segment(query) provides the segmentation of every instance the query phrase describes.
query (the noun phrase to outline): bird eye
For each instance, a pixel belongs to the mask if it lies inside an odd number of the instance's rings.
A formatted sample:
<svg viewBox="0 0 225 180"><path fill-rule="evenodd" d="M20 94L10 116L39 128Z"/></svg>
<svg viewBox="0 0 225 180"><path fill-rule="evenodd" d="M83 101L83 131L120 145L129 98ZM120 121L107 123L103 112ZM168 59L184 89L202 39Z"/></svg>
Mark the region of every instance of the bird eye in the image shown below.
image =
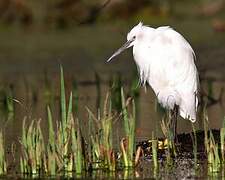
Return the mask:
<svg viewBox="0 0 225 180"><path fill-rule="evenodd" d="M132 39L135 40L136 38L136 36L133 36Z"/></svg>

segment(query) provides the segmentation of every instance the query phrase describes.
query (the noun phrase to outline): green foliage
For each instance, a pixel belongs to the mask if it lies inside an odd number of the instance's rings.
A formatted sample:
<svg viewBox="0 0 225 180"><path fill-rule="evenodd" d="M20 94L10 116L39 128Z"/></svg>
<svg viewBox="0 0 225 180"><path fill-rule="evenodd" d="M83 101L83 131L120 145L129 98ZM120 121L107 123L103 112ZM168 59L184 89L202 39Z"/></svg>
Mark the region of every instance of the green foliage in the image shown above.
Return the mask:
<svg viewBox="0 0 225 180"><path fill-rule="evenodd" d="M204 130L205 138L204 142L207 155L208 165L208 169L209 173L219 172L220 166L221 161L219 156L219 152L218 145L219 144L215 143L214 137L211 130L209 131L208 127L208 118L205 108L204 111ZM209 136L208 134L208 130L209 132Z"/></svg>
<svg viewBox="0 0 225 180"><path fill-rule="evenodd" d="M223 125L222 123L222 128L220 130L220 142L221 148L220 146L221 154L221 155L223 163L225 162L225 155L224 157L225 145L224 143L225 139L225 118L224 116Z"/></svg>
<svg viewBox="0 0 225 180"><path fill-rule="evenodd" d="M104 104L103 113L99 112L98 117L95 117L93 113L87 108L87 109L89 116L89 121L90 141L90 145L89 145L92 152L88 153L93 155L92 156L93 168L100 168L107 169L111 171L115 171L116 166L115 161L115 153L113 150L113 146L112 139L113 141L112 130L112 123L113 119L112 110L111 100L109 96L109 94L107 94Z"/></svg>
<svg viewBox="0 0 225 180"><path fill-rule="evenodd" d="M208 165L209 171L210 173L217 172L219 172L220 166L220 159L219 155L218 144L216 144L212 133L210 130L210 135L208 144L208 148L207 148L209 151L207 153L208 160L209 166Z"/></svg>
<svg viewBox="0 0 225 180"><path fill-rule="evenodd" d="M152 132L152 154L154 166L155 170L156 169L158 168L158 164L157 151L158 141L159 140L155 139L154 134L154 132Z"/></svg>
<svg viewBox="0 0 225 180"><path fill-rule="evenodd" d="M176 156L176 151L173 137L173 133L171 131L169 126L171 119L167 120L163 119L161 123L161 128L165 138L168 142L168 147L166 153L166 158L167 164L169 167L172 163L172 156Z"/></svg>
<svg viewBox="0 0 225 180"><path fill-rule="evenodd" d="M55 175L56 173L56 157L57 155L56 150L55 133L52 120L52 115L49 105L47 108L48 118L49 132L49 136L47 148L47 173L51 175Z"/></svg>
<svg viewBox="0 0 225 180"><path fill-rule="evenodd" d="M21 143L22 147L22 157L20 158L20 162L22 173L33 174L38 174L45 171L45 170L42 166L45 160L45 155L44 157L45 152L44 141L40 125L40 121L39 119L36 123L33 119L32 121L28 127L26 125L26 120L25 118L23 122L22 137Z"/></svg>
<svg viewBox="0 0 225 180"><path fill-rule="evenodd" d="M54 130L52 114L49 106L47 107L48 123L48 140L46 149L40 125L40 120L36 122L33 119L27 129L26 120L25 118L23 124L22 136L21 140L22 150L22 156L20 159L20 168L22 173L31 174L35 174L46 173L50 175L56 175L60 170L64 170L64 172L70 172L74 170L80 174L83 169L83 161L81 144L81 140L80 129L76 127L73 119L72 108L72 98L73 96L71 91L71 95L70 93L68 108L66 106L66 96L65 91L63 71L61 66L60 82L61 90L61 120L57 123L56 132Z"/></svg>
<svg viewBox="0 0 225 180"><path fill-rule="evenodd" d="M120 89L120 101L121 106L120 113L113 113L113 102L111 94L107 93L104 103L103 108L98 110L97 116L87 107L89 128L88 136L89 140L87 145L82 133L81 126L78 119L73 117L73 93L70 92L67 103L65 88L63 70L61 66L60 79L60 103L61 117L59 121L54 121L50 106L47 107L48 127L48 139L45 143L41 127L41 120L33 120L28 124L28 119L24 119L22 127L22 136L20 141L21 145L20 167L21 173L32 175L48 175L55 176L62 172L69 177L73 171L80 178L84 170L97 169L102 169L110 172L114 172L118 169L124 169L125 173L124 177L128 177L127 174L129 168L134 168L135 140L135 129L136 113L135 102L133 98L125 98L125 94L123 88ZM224 156L225 118L220 132L221 137L220 145L222 160L220 157L219 146L215 141L212 132L208 133L208 116L204 111L204 129L205 135L204 139L206 150L208 163L209 173L218 172L221 166L221 162L224 161ZM164 136L168 143L168 147L166 150L167 165L171 165L172 159L176 154L175 147L169 126L169 121L163 120L161 126ZM113 122L122 116L123 127L125 136L121 139L120 144L121 149L117 158L116 157L115 147L113 144ZM152 133L152 155L154 166L154 173L157 173L159 168L158 157L158 140ZM6 162L4 147L4 138L0 130L0 174L6 174ZM193 150L195 165L198 163L197 154L197 141L196 130L192 123L193 135Z"/></svg>
<svg viewBox="0 0 225 180"><path fill-rule="evenodd" d="M125 148L126 147L122 144L125 142L121 142L121 146L124 160L124 165L126 168L131 167L133 167L133 159L135 140L135 123L136 119L135 104L133 99L128 99L126 103L124 92L122 88L121 89L121 96L122 106L123 124L124 122L125 139L127 142L127 147ZM131 113L128 113L128 106L131 100L132 104L132 108Z"/></svg>
<svg viewBox="0 0 225 180"><path fill-rule="evenodd" d="M0 131L0 175L6 174L7 172L7 167L5 157L4 141L4 140L2 131Z"/></svg>
<svg viewBox="0 0 225 180"><path fill-rule="evenodd" d="M75 170L75 171L77 174L81 174L84 167L83 168L84 162L83 162L84 160L83 155L82 144L81 133L79 128L79 124L77 123L77 129L75 123L72 117L71 121L72 119L72 148L73 164L74 164L73 166ZM76 121L78 122L78 120Z"/></svg>

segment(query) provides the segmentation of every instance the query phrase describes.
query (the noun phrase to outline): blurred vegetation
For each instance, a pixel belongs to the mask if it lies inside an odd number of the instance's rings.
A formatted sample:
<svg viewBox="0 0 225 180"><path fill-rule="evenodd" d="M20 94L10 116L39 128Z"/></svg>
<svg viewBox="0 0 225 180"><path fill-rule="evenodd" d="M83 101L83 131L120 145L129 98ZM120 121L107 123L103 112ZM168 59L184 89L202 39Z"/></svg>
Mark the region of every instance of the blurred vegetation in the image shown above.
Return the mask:
<svg viewBox="0 0 225 180"><path fill-rule="evenodd" d="M174 9L176 9L177 5L182 4L183 8L186 8L186 3L196 4L201 8L196 8L199 14L207 15L212 15L223 10L225 5L224 0L209 1L207 0L199 0L183 1L181 2L177 0L141 0L137 1L127 0L94 0L90 1L86 0L49 0L45 1L29 0L0 0L0 22L4 24L15 24L24 25L28 26L32 24L41 24L56 27L66 27L71 25L92 24L98 21L106 21L120 19L134 18L140 16L143 18L146 16L169 16L174 14Z"/></svg>
<svg viewBox="0 0 225 180"><path fill-rule="evenodd" d="M15 24L28 25L33 24L39 22L48 24L52 24L60 27L64 27L70 24L91 24L97 21L97 17L101 16L101 18L106 20L111 19L117 17L123 18L127 18L135 14L142 9L148 7L155 7L153 13L160 12L162 6L164 10L169 8L165 8L165 4L168 6L170 1L165 1L167 3L162 3L163 1L158 1L140 0L134 3L133 1L129 0L122 1L108 0L96 0L92 1L82 0L58 0L38 1L32 0L28 1L24 0L1 0L0 5L0 20L5 23L10 24ZM105 11L102 13L103 9Z"/></svg>

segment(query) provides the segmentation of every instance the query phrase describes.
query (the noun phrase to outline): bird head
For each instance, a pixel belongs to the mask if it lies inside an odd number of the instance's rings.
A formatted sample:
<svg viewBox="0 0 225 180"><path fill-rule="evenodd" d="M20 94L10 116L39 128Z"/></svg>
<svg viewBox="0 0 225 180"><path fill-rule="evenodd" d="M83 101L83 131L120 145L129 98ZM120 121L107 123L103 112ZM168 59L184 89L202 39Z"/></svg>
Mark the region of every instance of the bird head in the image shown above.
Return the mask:
<svg viewBox="0 0 225 180"><path fill-rule="evenodd" d="M107 60L107 62L111 61L114 57L118 55L125 50L131 47L135 44L135 42L141 33L142 27L143 27L143 23L141 21L139 24L133 27L131 31L127 34L127 42L122 45L119 49L115 51L113 55Z"/></svg>

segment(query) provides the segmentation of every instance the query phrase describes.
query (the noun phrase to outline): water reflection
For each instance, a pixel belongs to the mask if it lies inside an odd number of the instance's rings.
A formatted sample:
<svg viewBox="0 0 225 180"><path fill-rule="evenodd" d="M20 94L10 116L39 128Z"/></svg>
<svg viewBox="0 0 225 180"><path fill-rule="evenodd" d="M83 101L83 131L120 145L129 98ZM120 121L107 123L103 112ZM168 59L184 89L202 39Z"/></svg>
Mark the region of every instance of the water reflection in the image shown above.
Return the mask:
<svg viewBox="0 0 225 180"><path fill-rule="evenodd" d="M157 111L157 103L154 94L149 86L146 91L146 89L142 87L140 89L136 88L138 84L131 79L122 79L121 76L116 76L117 80L110 78L100 78L97 73L90 81L79 80L76 76L76 80L72 74L67 75L65 80L66 84L67 94L71 89L74 93L74 104L76 115L83 123L87 123L87 112L85 106L88 106L93 112L97 112L99 107L102 107L102 104L107 91L112 90L112 96L115 100L114 108L120 109L120 102L115 99L119 97L117 93L121 86L124 86L128 96L131 95L136 97L137 114L136 131L137 140L149 138L151 136L151 132L154 130L157 136L162 136L159 123L161 121L162 115L158 109ZM53 75L31 76L25 78L18 76L10 82L10 85L2 86L0 93L0 102L1 126L7 128L8 140L12 137L18 137L22 125L22 121L25 116L36 119L41 118L44 125L46 122L46 109L47 105L50 105L53 111L54 117L55 120L59 119L59 96L60 92L59 87L59 78L57 74ZM210 128L220 129L223 120L225 96L223 94L223 90L225 83L221 81L213 81L203 80L201 83L201 88L199 114L199 119L196 123L197 125L197 129L203 129L203 124L201 120L201 112L203 111L203 107L206 104L209 120ZM178 132L189 132L192 128L190 122L181 118L178 120ZM13 121L6 126L4 124L10 121Z"/></svg>

